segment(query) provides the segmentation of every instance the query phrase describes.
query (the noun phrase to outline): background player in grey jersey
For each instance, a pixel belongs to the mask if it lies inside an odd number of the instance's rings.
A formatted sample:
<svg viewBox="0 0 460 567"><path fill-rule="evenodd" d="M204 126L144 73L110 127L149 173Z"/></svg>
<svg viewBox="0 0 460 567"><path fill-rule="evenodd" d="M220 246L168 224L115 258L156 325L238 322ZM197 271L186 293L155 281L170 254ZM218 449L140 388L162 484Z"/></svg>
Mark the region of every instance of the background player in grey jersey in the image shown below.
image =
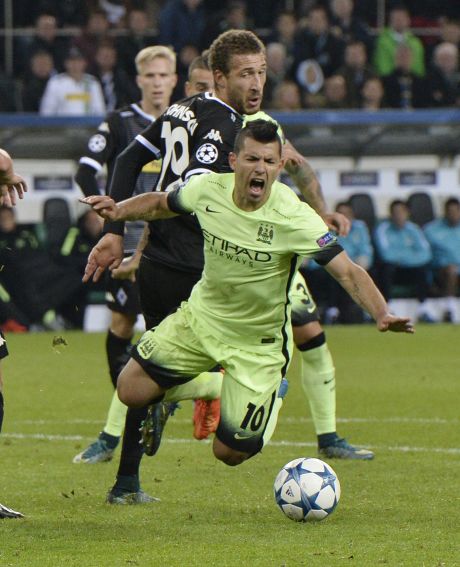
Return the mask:
<svg viewBox="0 0 460 567"><path fill-rule="evenodd" d="M229 170L228 156L233 147L235 136L241 127L243 114L255 114L260 108L266 71L264 46L251 31L233 30L220 35L210 48L210 60L214 76L215 96L207 93L184 100L171 106L163 116L137 138L118 158L111 186L111 194L117 202L131 196L136 177L142 166L156 156L163 155L162 175L155 190L164 191L172 188L177 181L184 180L192 175L212 171L225 172ZM148 327L154 326L189 296L192 287L200 277L202 269L202 238L198 224L191 218L176 217L172 219L150 223L150 236L141 261L139 273L141 300ZM145 416L145 409L130 409L127 415L121 459L116 482L109 494L109 499L123 501L137 502L140 491L139 476L139 464L142 455L138 447L139 436L138 429L139 423ZM122 256L121 243L123 223L111 223L108 232L93 250L88 260L85 281L94 276L97 280L105 269L117 267ZM315 355L319 347L326 356L329 374L333 374L334 370L323 335L308 342L301 333L299 346ZM334 444L338 436L332 430L331 440ZM145 305L142 299L145 290ZM317 355L311 366L316 364ZM202 393L194 398L204 397ZM156 293L148 293L153 288ZM313 197L307 193L305 198Z"/></svg>
<svg viewBox="0 0 460 567"><path fill-rule="evenodd" d="M281 403L279 389L292 353L292 334L290 322L290 292L292 280L302 256L315 258L375 320L378 330L413 333L411 320L391 315L383 297L365 270L352 262L318 215L307 205L301 203L288 187L275 180L282 167L281 144L276 125L263 119L248 124L236 137L235 152L229 156L234 174L211 174L202 178L193 177L184 185L167 193L151 193L134 197L117 204L109 197L90 197L84 200L106 219L119 220L170 218L173 214L196 213L203 231L205 260L203 276L193 289L190 299L153 329L147 331L132 352L132 357L121 373L117 387L121 399L130 406L138 407L162 396L170 389L174 398L180 399L180 389L200 373L216 364L222 364L226 371L223 383L221 420L213 444L214 456L229 466L238 465L261 450L273 433ZM262 239L260 227L270 225L269 235Z"/></svg>
<svg viewBox="0 0 460 567"><path fill-rule="evenodd" d="M135 137L157 119L169 105L172 92L177 82L175 53L169 47L158 45L142 49L136 56L137 83L141 91L141 100L121 108L109 114L93 136L89 140L87 153L80 160L75 179L86 196L100 193L97 181L97 175L107 163L107 188L112 177L116 158ZM145 223L138 221L127 224L123 239L124 260L120 266L107 275L106 282L107 305L111 311L111 319L106 339L106 351L111 379L115 389L118 374L128 359L137 316L141 312L138 295L138 290L132 267L138 265L139 260L135 254L144 229ZM104 428L97 439L83 451L74 457L73 462L93 463L110 460L122 434L127 408L119 400L115 391ZM161 168L160 160L152 160L144 166L137 180L134 193L138 194L153 190Z"/></svg>
<svg viewBox="0 0 460 567"><path fill-rule="evenodd" d="M8 153L0 148L0 206L5 205L12 206L16 204L16 192L21 199L24 193L27 189L26 185L22 177L14 173L12 160ZM0 503L0 519L11 518L19 518L24 516L21 513L7 507ZM0 431L1 433L4 411L4 402L2 390L3 389L2 372L0 367ZM0 360L7 356L8 352L5 339L0 331Z"/></svg>

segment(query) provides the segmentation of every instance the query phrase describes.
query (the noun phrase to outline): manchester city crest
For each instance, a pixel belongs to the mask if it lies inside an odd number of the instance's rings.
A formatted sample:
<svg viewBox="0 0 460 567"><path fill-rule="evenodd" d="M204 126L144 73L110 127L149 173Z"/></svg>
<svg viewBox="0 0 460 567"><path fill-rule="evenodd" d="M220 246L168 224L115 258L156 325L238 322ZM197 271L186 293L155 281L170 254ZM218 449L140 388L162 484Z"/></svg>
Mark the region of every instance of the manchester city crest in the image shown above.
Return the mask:
<svg viewBox="0 0 460 567"><path fill-rule="evenodd" d="M258 228L257 241L263 242L266 244L272 244L272 242L274 234L274 229L273 225L266 223L260 223Z"/></svg>

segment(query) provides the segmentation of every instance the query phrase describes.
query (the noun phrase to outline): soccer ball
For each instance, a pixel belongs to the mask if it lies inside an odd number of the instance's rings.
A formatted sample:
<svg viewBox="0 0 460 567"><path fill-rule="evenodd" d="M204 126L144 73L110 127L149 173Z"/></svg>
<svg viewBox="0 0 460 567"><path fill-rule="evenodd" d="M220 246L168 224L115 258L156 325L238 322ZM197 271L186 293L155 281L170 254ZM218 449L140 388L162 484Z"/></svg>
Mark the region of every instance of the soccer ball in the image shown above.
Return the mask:
<svg viewBox="0 0 460 567"><path fill-rule="evenodd" d="M328 464L316 458L298 458L287 463L281 470L275 479L274 492L276 503L288 518L297 521L318 521L325 518L334 511L339 500L341 491L339 481L335 472Z"/></svg>

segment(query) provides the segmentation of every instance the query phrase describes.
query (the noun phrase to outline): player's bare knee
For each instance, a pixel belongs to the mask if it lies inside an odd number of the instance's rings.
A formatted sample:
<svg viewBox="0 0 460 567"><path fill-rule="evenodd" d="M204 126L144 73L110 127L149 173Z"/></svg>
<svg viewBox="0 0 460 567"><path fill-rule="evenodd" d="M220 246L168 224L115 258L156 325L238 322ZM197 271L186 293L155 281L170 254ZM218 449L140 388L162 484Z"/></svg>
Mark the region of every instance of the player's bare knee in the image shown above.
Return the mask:
<svg viewBox="0 0 460 567"><path fill-rule="evenodd" d="M250 455L246 453L232 449L215 438L213 444L213 453L216 458L224 463L229 466L235 466L239 465L249 458Z"/></svg>
<svg viewBox="0 0 460 567"><path fill-rule="evenodd" d="M297 347L298 347L308 342L323 333L323 329L318 321L311 321L311 322L298 326L293 326L293 335L294 341Z"/></svg>

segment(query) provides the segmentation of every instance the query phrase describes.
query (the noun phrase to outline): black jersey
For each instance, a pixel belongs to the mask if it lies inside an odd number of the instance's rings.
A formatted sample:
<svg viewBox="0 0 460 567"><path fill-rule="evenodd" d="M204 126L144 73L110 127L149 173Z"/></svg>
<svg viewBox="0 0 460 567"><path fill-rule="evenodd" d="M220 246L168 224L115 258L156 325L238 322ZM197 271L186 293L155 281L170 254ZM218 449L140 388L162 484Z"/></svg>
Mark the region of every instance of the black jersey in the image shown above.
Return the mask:
<svg viewBox="0 0 460 567"><path fill-rule="evenodd" d="M107 164L107 190L110 185L117 156L124 150L137 135L153 123L155 119L143 111L139 104L130 104L108 114L105 120L99 125L98 130L88 141L87 152L79 161L80 167L90 166L94 175L92 181L87 177L77 175L76 177L85 195L93 194L98 191L94 177ZM161 161L156 159L144 165L135 185L134 195L151 191L157 182L161 167ZM137 243L142 233L144 225L142 221L127 222L124 238L124 248L126 253L132 253L136 248Z"/></svg>
<svg viewBox="0 0 460 567"><path fill-rule="evenodd" d="M162 168L155 190L160 191L169 191L179 182L186 181L191 175L213 172L231 172L228 160L229 154L233 149L235 137L242 126L243 119L234 109L209 93L201 93L172 104L160 118L135 138L142 147L137 146L137 160L142 153L144 162L150 155L156 157L162 156ZM181 216L176 218L151 222L149 241L144 251L147 256L169 266L186 271L201 273L204 263L202 234L195 216ZM124 167L116 176L115 183L111 190L111 194L117 202L127 197L122 185L128 168Z"/></svg>

